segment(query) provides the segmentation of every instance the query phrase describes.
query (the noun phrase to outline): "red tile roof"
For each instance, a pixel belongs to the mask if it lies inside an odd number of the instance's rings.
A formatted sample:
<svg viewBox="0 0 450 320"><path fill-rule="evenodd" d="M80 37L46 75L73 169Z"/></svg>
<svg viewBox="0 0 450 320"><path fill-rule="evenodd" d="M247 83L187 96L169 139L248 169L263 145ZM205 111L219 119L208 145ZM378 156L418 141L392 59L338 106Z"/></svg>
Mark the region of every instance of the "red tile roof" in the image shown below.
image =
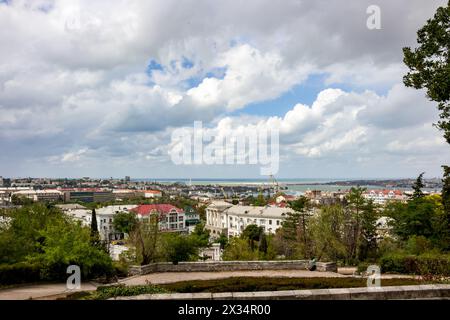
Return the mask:
<svg viewBox="0 0 450 320"><path fill-rule="evenodd" d="M170 204L149 204L145 205L140 205L137 207L131 210L132 211L143 216L148 215L153 211L156 211L161 214L166 214L174 210L178 213L182 213L184 211L183 210L174 206Z"/></svg>

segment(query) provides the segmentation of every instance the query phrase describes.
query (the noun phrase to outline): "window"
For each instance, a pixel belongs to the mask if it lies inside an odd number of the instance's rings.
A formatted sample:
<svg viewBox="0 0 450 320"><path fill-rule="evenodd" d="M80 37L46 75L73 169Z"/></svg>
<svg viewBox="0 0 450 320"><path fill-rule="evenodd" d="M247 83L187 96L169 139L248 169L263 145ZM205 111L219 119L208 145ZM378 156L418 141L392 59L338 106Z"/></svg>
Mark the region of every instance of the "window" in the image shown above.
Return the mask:
<svg viewBox="0 0 450 320"><path fill-rule="evenodd" d="M180 222L183 221L183 216L180 216L178 219Z"/></svg>
<svg viewBox="0 0 450 320"><path fill-rule="evenodd" d="M272 225L272 220L269 220L269 225Z"/></svg>
<svg viewBox="0 0 450 320"><path fill-rule="evenodd" d="M276 225L280 225L280 221L278 220L276 220Z"/></svg>

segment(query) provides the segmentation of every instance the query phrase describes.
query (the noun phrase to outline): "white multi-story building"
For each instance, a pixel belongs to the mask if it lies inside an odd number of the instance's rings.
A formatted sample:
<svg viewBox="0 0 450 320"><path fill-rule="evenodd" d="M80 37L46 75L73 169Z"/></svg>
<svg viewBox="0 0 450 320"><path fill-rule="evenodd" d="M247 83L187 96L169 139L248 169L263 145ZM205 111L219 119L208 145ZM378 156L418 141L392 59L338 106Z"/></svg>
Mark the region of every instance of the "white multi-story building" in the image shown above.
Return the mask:
<svg viewBox="0 0 450 320"><path fill-rule="evenodd" d="M249 225L254 224L263 228L268 233L275 233L276 230L281 227L282 223L286 218L289 212L293 212L292 209L284 207L260 206L245 206L235 205L222 201L215 201L206 208L206 215L207 219L206 224L206 228L210 230L212 237L218 237L222 232L228 236L239 236L244 229Z"/></svg>
<svg viewBox="0 0 450 320"><path fill-rule="evenodd" d="M364 193L363 196L367 199L371 200L376 204L384 205L385 204L389 201L406 201L409 199L408 198L402 191L398 190L371 190Z"/></svg>
<svg viewBox="0 0 450 320"><path fill-rule="evenodd" d="M123 238L123 234L119 233L114 229L113 224L114 217L116 213L123 212L128 212L133 209L137 207L137 205L114 205L96 209L97 226L101 240L117 240ZM81 221L83 225L87 226L91 226L92 216L92 210L86 208L80 205L76 204L69 204L65 205L56 205L61 209L68 215L76 219Z"/></svg>
<svg viewBox="0 0 450 320"><path fill-rule="evenodd" d="M63 194L61 191L53 189L50 189L46 190L23 190L15 191L11 194L21 197L25 197L30 199L34 201L57 201L62 200L63 196Z"/></svg>

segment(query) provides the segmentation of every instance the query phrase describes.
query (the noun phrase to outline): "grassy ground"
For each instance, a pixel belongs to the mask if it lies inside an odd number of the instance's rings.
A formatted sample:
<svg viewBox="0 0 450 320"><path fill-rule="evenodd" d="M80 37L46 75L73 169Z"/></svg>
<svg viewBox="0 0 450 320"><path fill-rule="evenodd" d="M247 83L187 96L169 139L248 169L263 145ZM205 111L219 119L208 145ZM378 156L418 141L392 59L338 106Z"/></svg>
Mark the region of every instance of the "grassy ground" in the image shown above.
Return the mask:
<svg viewBox="0 0 450 320"><path fill-rule="evenodd" d="M155 285L125 286L124 285L99 287L96 292L81 292L68 296L67 299L106 299L118 296L132 296L141 294L164 293L168 293L172 292L181 293L210 292L245 292L313 289L343 288L364 287L367 285L366 279L360 278L292 278L282 277L278 278L256 277L232 277L234 278L206 280L185 281L165 284ZM384 279L380 282L382 286L414 285L430 283L415 279L401 278L395 279Z"/></svg>

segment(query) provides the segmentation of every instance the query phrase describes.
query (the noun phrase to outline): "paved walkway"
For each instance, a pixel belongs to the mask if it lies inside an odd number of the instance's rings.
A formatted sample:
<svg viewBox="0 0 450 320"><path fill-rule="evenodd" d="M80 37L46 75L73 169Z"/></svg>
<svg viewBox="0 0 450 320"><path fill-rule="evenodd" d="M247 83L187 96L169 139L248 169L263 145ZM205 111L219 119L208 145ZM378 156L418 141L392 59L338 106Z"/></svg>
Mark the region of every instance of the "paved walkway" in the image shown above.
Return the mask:
<svg viewBox="0 0 450 320"><path fill-rule="evenodd" d="M127 285L139 285L148 283L157 284L169 283L181 281L194 280L204 280L219 279L233 277L313 277L345 277L347 276L331 272L322 272L299 270L258 270L256 271L232 271L210 272L176 272L156 273L133 277L121 280L120 283L123 283Z"/></svg>
<svg viewBox="0 0 450 320"><path fill-rule="evenodd" d="M77 290L68 290L65 283L63 284L42 284L28 285L4 289L0 289L0 300L16 300L39 299L53 299L60 295L64 295L70 292L83 291L92 290L96 290L96 286L91 283L85 283L81 285L81 289Z"/></svg>
<svg viewBox="0 0 450 320"><path fill-rule="evenodd" d="M171 283L180 281L221 279L232 277L301 277L307 278L314 277L328 277L332 278L339 277L352 277L354 269L347 269L339 270L339 273L298 270L267 270L245 271L200 272L176 272L154 273L145 275L126 278L118 281L126 285L144 285L148 283L157 284ZM27 285L4 289L0 289L0 300L15 300L38 299L55 299L70 292L96 290L96 285L93 283L82 283L81 290L68 290L65 284L43 284ZM392 278L411 277L404 275L382 275L382 279Z"/></svg>

